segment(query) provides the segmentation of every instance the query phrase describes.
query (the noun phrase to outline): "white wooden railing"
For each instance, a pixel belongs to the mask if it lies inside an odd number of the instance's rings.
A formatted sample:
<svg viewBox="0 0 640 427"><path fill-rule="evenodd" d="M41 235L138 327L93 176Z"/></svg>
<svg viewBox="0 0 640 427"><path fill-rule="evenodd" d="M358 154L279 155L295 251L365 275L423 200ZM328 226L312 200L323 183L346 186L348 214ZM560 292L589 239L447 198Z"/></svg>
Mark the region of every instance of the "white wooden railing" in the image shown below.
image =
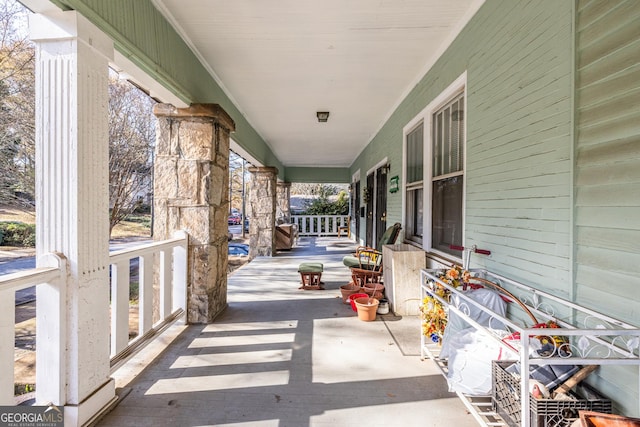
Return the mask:
<svg viewBox="0 0 640 427"><path fill-rule="evenodd" d="M15 327L15 292L37 285L37 295L47 302L60 308L65 307L65 283L67 267L67 261L62 255L51 253L41 257L41 267L0 276L0 372L0 405L15 405L14 390L14 376L15 366L14 359ZM63 398L64 388L64 378L60 378L57 373L49 378L47 368L53 365L37 361L43 357L45 352L37 350L39 348L44 348L62 363L63 358L58 356L64 353L66 328L59 326L65 322L67 312L61 309L53 311L58 313L56 318L50 318L38 325L36 340L36 383L38 388L52 396L52 400ZM46 345L39 343L41 338L46 338Z"/></svg>
<svg viewBox="0 0 640 427"><path fill-rule="evenodd" d="M177 232L174 238L111 252L109 262L111 266L111 368L112 372L138 350L145 346L153 337L177 320L184 318L186 307L187 257L188 235L184 232ZM15 405L14 390L15 292L36 285L37 300L44 304L56 306L56 310L46 310L51 315L46 322L38 322L36 338L36 389L54 401L65 402L64 368L64 358L59 356L65 354L67 321L66 296L67 260L62 254L50 253L39 258L40 267L0 276L0 373L0 405ZM129 341L129 281L130 261L135 258L139 258L139 322L138 335ZM153 285L154 269L158 274L159 291L158 295L159 319L153 323ZM54 358L60 366L56 366L45 358ZM48 372L49 367L57 372Z"/></svg>
<svg viewBox="0 0 640 427"><path fill-rule="evenodd" d="M174 238L116 251L110 253L111 277L111 368L112 372L128 359L132 354L143 347L161 331L185 314L186 307L187 257L188 238L186 232L176 232ZM130 285L130 260L138 258L139 295L138 300L138 333L133 339L129 340ZM158 299L155 304L159 307L159 319L155 323L153 318L154 296L153 282L154 276L154 259L159 282Z"/></svg>
<svg viewBox="0 0 640 427"><path fill-rule="evenodd" d="M344 215L292 215L291 222L298 226L298 234L301 236L338 236L339 232L339 227L344 227L348 226L348 216Z"/></svg>

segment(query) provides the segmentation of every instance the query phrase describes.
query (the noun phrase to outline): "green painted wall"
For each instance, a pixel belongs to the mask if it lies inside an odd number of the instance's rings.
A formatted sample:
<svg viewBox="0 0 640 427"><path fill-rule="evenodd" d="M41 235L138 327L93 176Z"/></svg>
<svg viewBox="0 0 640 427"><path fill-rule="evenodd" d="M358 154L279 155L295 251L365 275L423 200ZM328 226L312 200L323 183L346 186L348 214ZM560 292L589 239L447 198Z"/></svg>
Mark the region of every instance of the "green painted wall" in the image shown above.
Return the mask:
<svg viewBox="0 0 640 427"><path fill-rule="evenodd" d="M566 296L570 291L571 170L572 134L571 128L572 82L572 1L534 1L488 0L444 54L405 99L352 166L352 172L359 168L364 172L386 154L392 166L389 176L402 175L402 128L463 72L467 72L467 140L465 244L491 249L494 255L481 261L489 269ZM401 221L401 193L389 194L388 215L391 221Z"/></svg>
<svg viewBox="0 0 640 427"><path fill-rule="evenodd" d="M492 250L491 258L475 257L489 269L563 297L571 297L571 222L573 61L572 1L488 1L467 28L471 37L467 40L458 39L451 48L466 49L468 80L467 97L467 142L465 246L475 245Z"/></svg>
<svg viewBox="0 0 640 427"><path fill-rule="evenodd" d="M236 122L236 132L232 135L233 139L255 158L267 166L277 167L280 172L280 177L284 178L284 167L268 146L252 127L170 25L148 0L59 0L60 3L79 12L113 38L116 49L187 103L218 103Z"/></svg>
<svg viewBox="0 0 640 427"><path fill-rule="evenodd" d="M576 302L640 326L640 71L640 2L633 0L620 1L579 1L576 18L577 35L576 40L576 111L575 232L575 292ZM622 413L639 415L638 400L638 368L610 368L600 370L596 385L608 395L629 396L617 402Z"/></svg>
<svg viewBox="0 0 640 427"><path fill-rule="evenodd" d="M487 0L453 43L404 100L351 167L351 174L359 169L364 183L366 171L386 156L393 167L389 176L402 175L402 128L463 72L467 72L467 112L465 244L492 250L491 257L474 257L475 264L640 326L640 316L640 140L640 2L592 0L549 0L539 1ZM614 400L617 410L631 416L638 416L639 368L602 367L592 378L598 389ZM389 194L388 215L391 221L401 221L401 193Z"/></svg>
<svg viewBox="0 0 640 427"><path fill-rule="evenodd" d="M350 181L349 168L332 168L290 167L285 168L285 181L299 183L323 183L348 184Z"/></svg>

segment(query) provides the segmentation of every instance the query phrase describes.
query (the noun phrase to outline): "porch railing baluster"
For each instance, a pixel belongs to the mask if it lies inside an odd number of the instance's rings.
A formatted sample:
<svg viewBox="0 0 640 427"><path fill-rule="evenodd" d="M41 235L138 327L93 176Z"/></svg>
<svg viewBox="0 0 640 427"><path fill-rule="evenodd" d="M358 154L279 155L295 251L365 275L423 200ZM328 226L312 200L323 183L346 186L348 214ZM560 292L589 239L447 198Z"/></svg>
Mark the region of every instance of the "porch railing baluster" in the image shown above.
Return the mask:
<svg viewBox="0 0 640 427"><path fill-rule="evenodd" d="M154 253L147 254L139 256L139 336L143 335L152 328L153 324L153 263Z"/></svg>
<svg viewBox="0 0 640 427"><path fill-rule="evenodd" d="M127 259L111 264L111 349L110 356L113 357L124 349L128 343L129 315L130 271L129 260Z"/></svg>
<svg viewBox="0 0 640 427"><path fill-rule="evenodd" d="M14 346L10 344L15 342L15 290L12 289L0 290L0 365L4 373L0 377L0 405L14 405Z"/></svg>
<svg viewBox="0 0 640 427"><path fill-rule="evenodd" d="M298 226L298 234L301 236L338 236L338 229L339 225L347 225L348 216L344 215L315 215L311 216L303 215L292 215L291 222Z"/></svg>
<svg viewBox="0 0 640 427"><path fill-rule="evenodd" d="M174 233L174 239L179 239L179 243L173 247L173 251L172 304L173 311L174 313L180 310L186 312L187 304L187 260L188 234L184 231L178 231ZM185 315L179 322L184 322L186 317Z"/></svg>
<svg viewBox="0 0 640 427"><path fill-rule="evenodd" d="M159 306L160 308L160 318L167 318L172 312L172 272L173 250L163 250L159 252L159 286L160 290L159 294L160 302Z"/></svg>

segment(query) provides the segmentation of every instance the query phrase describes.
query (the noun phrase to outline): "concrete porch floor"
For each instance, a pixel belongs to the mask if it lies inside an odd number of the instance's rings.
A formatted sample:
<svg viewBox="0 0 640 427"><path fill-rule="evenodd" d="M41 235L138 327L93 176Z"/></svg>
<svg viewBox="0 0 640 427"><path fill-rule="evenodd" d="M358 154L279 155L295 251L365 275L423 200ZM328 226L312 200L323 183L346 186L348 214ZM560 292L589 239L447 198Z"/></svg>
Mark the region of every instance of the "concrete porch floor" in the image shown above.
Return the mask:
<svg viewBox="0 0 640 427"><path fill-rule="evenodd" d="M98 426L249 426L253 427L372 426L444 426L469 427L478 425L455 394L448 393L445 380L430 360L421 361L419 355L420 323L417 317L378 316L375 322L363 322L340 298L339 286L350 282L349 270L341 263L342 256L353 251L354 245L345 238L301 238L296 248L272 258L257 258L231 275L228 281L229 307L213 324L172 328L162 340L174 339L165 350L164 344L156 343L118 372L120 385L134 378L124 389L129 392L113 410L99 422ZM298 264L306 261L323 262L325 291L299 290ZM149 360L154 347L164 349L153 361ZM131 367L147 366L140 374L132 373Z"/></svg>

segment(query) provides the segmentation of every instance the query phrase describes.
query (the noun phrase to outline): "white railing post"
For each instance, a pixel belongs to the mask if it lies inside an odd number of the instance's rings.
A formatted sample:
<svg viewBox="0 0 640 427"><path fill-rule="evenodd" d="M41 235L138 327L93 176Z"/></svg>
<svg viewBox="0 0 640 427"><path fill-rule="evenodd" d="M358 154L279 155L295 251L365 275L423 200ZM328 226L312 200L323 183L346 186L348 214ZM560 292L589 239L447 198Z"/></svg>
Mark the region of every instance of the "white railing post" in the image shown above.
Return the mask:
<svg viewBox="0 0 640 427"><path fill-rule="evenodd" d="M184 310L185 314L182 321L186 321L187 297L187 260L188 234L183 231L178 231L174 233L174 237L185 239L185 241L180 245L175 246L173 252L173 276L172 309L173 312L180 309Z"/></svg>
<svg viewBox="0 0 640 427"><path fill-rule="evenodd" d="M160 318L163 319L167 318L172 312L172 297L173 279L172 275L173 253L173 249L169 250L162 250L159 254L159 296L160 300L159 304L160 310Z"/></svg>
<svg viewBox="0 0 640 427"><path fill-rule="evenodd" d="M68 262L64 255L57 253L47 253L38 258L38 265L42 267L51 267L60 269L56 279L36 285L36 299L38 303L36 315L36 404L42 404L50 402L56 405L64 405L66 401L67 369L68 358L67 349L67 307Z"/></svg>
<svg viewBox="0 0 640 427"><path fill-rule="evenodd" d="M110 356L112 357L121 352L128 345L129 337L129 304L130 282L130 262L128 259L111 264L111 349Z"/></svg>
<svg viewBox="0 0 640 427"><path fill-rule="evenodd" d="M0 377L0 405L7 406L11 406L15 405L14 392L14 352L15 332L15 289L0 290L0 368L4 372Z"/></svg>
<svg viewBox="0 0 640 427"><path fill-rule="evenodd" d="M139 255L139 335L142 336L153 327L153 254Z"/></svg>

